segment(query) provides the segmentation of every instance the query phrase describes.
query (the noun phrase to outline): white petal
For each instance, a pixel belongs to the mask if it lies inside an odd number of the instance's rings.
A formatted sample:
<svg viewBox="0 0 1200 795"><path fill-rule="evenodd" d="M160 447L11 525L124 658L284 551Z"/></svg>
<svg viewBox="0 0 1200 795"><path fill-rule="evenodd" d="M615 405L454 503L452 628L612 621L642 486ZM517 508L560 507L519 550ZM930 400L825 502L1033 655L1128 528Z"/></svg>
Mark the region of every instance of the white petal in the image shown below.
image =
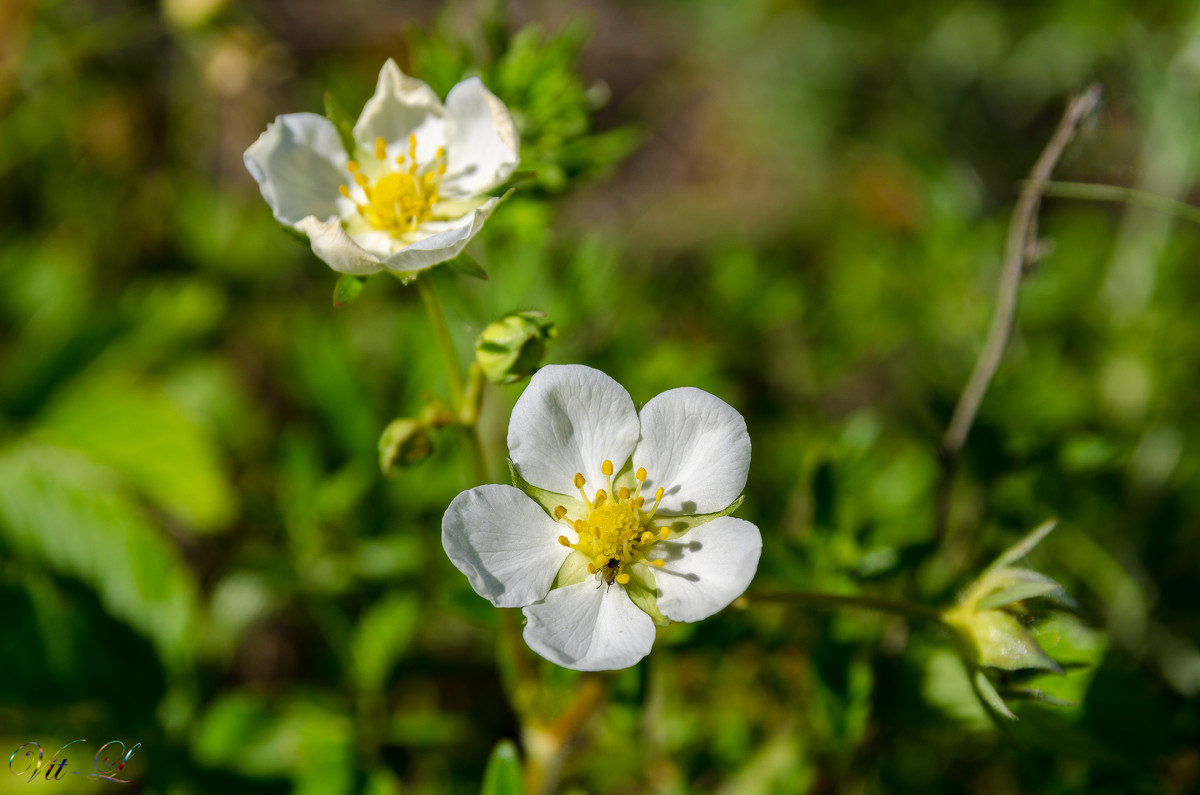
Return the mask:
<svg viewBox="0 0 1200 795"><path fill-rule="evenodd" d="M375 93L366 103L353 131L354 138L365 151L374 154L376 138L382 137L388 144L388 156L407 155L409 134L415 134L418 142L417 162L424 163L432 159L435 151L445 143L445 131L444 108L432 89L421 80L403 74L392 59L388 59L380 72Z"/></svg>
<svg viewBox="0 0 1200 795"><path fill-rule="evenodd" d="M645 467L648 476L646 493L651 494L660 486L666 491L659 510L667 514L700 514L718 511L730 505L741 493L745 485L750 461L751 444L744 420L738 412L722 400L700 389L685 387L664 392L648 402L640 411L641 437L633 456L634 468Z"/></svg>
<svg viewBox="0 0 1200 795"><path fill-rule="evenodd" d="M560 545L557 539L567 529L545 514L539 506L514 487L502 485L484 485L461 493L452 501L443 518L442 539L444 549L455 566L466 575L475 591L498 607L517 607L530 604L545 597L560 567L571 550Z"/></svg>
<svg viewBox="0 0 1200 795"><path fill-rule="evenodd" d="M583 473L588 485L584 488L590 498L606 482L600 468L604 460L611 460L618 471L627 460L637 441L638 419L631 397L617 382L598 370L578 365L547 365L537 372L513 409L508 434L510 456L519 474L532 485L555 493L568 495L578 493L573 481L575 473Z"/></svg>
<svg viewBox="0 0 1200 795"><path fill-rule="evenodd" d="M583 582L550 591L544 600L527 607L523 611L528 620L524 632L525 641L531 649L552 662L567 668L584 671L609 670L630 667L649 654L655 638L655 627L650 616L635 606L622 586L597 587L595 580L590 578Z"/></svg>
<svg viewBox="0 0 1200 795"><path fill-rule="evenodd" d="M676 621L698 621L720 611L745 591L756 572L762 546L761 536L755 524L732 517L721 517L690 530L677 540L656 544L648 558L665 560L663 568L653 570L659 594L657 607L666 617Z"/></svg>
<svg viewBox="0 0 1200 795"><path fill-rule="evenodd" d="M335 270L344 273L359 275L371 274L383 270L384 266L378 257L360 246L343 229L341 221L337 219L327 222L322 221L313 216L308 216L294 226L308 236L313 252Z"/></svg>
<svg viewBox="0 0 1200 795"><path fill-rule="evenodd" d="M309 112L278 116L244 153L244 163L259 186L276 219L286 225L295 225L309 215L327 221L340 215L339 209L343 201L338 186L349 183L350 177L346 169L348 158L333 124L321 116Z"/></svg>
<svg viewBox="0 0 1200 795"><path fill-rule="evenodd" d="M494 198L451 223L435 222L441 230L406 246L387 257L383 262L389 270L400 272L418 271L451 259L460 254L473 237L477 234L492 211L499 202L499 198Z"/></svg>
<svg viewBox="0 0 1200 795"><path fill-rule="evenodd" d="M466 197L486 192L509 178L519 161L519 139L513 119L503 103L485 88L477 77L459 82L450 92L445 103L448 120L446 132L447 172L440 192L449 197Z"/></svg>

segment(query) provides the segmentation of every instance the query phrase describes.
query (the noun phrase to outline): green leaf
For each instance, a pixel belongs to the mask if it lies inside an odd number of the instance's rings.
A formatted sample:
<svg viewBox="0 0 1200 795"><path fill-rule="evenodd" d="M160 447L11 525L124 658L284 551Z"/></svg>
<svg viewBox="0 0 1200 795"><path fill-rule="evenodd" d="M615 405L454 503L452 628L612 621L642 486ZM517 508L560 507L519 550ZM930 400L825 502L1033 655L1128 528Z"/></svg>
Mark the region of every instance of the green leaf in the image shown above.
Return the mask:
<svg viewBox="0 0 1200 795"><path fill-rule="evenodd" d="M484 280L488 280L488 275L484 269L468 252L464 250L455 257L444 264L456 271L463 274Z"/></svg>
<svg viewBox="0 0 1200 795"><path fill-rule="evenodd" d="M324 99L326 116L334 125L344 148L349 158L353 160L356 156L357 144L354 138L353 131L355 120L342 107L331 92L325 92Z"/></svg>
<svg viewBox="0 0 1200 795"><path fill-rule="evenodd" d="M333 304L335 308L339 308L355 300L364 287L368 277L349 274L343 274L337 280L333 296Z"/></svg>
<svg viewBox="0 0 1200 795"><path fill-rule="evenodd" d="M191 573L172 544L142 516L136 505L126 497L113 471L100 467L78 453L30 441L0 453L0 536L18 558L33 561L61 574L77 579L96 592L105 610L151 640L168 666L184 663L193 649L196 588Z"/></svg>
<svg viewBox="0 0 1200 795"><path fill-rule="evenodd" d="M657 626L664 627L673 623L661 613L657 606L658 593L653 575L646 566L634 566L627 569L631 581L625 585L626 592L635 605L648 614Z"/></svg>
<svg viewBox="0 0 1200 795"><path fill-rule="evenodd" d="M353 675L355 682L362 692L375 692L381 690L393 666L407 650L419 625L420 604L412 594L393 593L385 596L363 614L355 630L352 645Z"/></svg>
<svg viewBox="0 0 1200 795"><path fill-rule="evenodd" d="M169 514L197 530L212 531L225 527L237 512L237 499L208 431L181 412L157 385L123 374L107 374L99 378L77 380L46 410L39 433L59 446L73 448L119 473L136 489Z"/></svg>
<svg viewBox="0 0 1200 795"><path fill-rule="evenodd" d="M481 795L523 795L524 791L520 759L515 745L510 740L503 740L496 745L490 757L485 771Z"/></svg>

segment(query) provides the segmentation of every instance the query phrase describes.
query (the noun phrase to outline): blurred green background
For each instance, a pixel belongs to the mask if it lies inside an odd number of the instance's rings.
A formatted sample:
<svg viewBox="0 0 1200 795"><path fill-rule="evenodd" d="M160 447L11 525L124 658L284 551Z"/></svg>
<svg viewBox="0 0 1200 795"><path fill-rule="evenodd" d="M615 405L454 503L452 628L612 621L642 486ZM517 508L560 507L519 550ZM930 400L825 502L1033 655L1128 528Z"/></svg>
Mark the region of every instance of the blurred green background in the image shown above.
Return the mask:
<svg viewBox="0 0 1200 795"><path fill-rule="evenodd" d="M1055 246L1025 281L1016 333L954 475L946 534L935 538L940 435L984 339L1014 196L1072 94L1099 80L1106 98L1055 174L1200 202L1200 12L1192 1L825 3L629 0L491 2L8 0L0 9L0 748L88 739L71 769L87 769L102 742L139 743L124 792L477 793L490 749L520 732L496 662L498 616L443 556L440 514L469 477L449 435L426 465L384 480L374 447L384 425L446 388L431 333L414 292L379 276L350 307L331 308L334 272L279 230L240 157L275 114L321 110L326 89L356 115L387 56L444 93L466 74L478 74L511 108L523 133L523 168L536 172L490 220L471 250L491 279L434 271L464 362L481 327L509 309L542 309L562 328L547 360L590 364L614 376L640 402L674 386L695 385L721 396L746 416L755 450L742 516L762 528L765 548L755 587L875 594L946 606L998 552L1050 515L1062 522L1032 559L1082 604L1083 626L1051 617L1038 631L1052 657L1076 665L1041 686L1076 705L1014 704L1020 720L997 730L977 703L942 631L900 619L762 605L667 629L644 664L616 675L561 770L566 792L1186 793L1200 787L1200 470L1200 232L1170 216L1115 204L1047 199L1040 230ZM482 427L494 480L504 481L504 429L520 386L488 388ZM568 705L580 676L542 664L548 715ZM123 785L78 778L34 785L0 770L0 793L36 786L95 793Z"/></svg>

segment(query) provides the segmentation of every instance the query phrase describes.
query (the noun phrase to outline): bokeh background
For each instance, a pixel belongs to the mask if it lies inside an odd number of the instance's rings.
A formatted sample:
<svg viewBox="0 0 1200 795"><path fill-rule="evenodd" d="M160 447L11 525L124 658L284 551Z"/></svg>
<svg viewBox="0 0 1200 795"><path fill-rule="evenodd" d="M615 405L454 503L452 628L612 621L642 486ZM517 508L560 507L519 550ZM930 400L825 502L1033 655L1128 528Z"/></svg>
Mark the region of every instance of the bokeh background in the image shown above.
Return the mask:
<svg viewBox="0 0 1200 795"><path fill-rule="evenodd" d="M1173 216L1119 204L1048 198L1040 228L1054 248L1026 278L1015 336L952 479L946 532L936 534L940 436L986 334L1012 202L1070 96L1097 80L1106 98L1058 167L1058 178L1123 186L1194 202L1200 138L1200 11L1193 2L814 2L695 0L535 2L5 0L0 18L0 750L86 738L78 770L107 739L139 744L125 785L76 778L31 784L0 769L0 791L195 793L477 793L492 746L521 734L497 659L498 616L443 556L440 514L469 476L449 436L426 465L385 480L375 448L382 427L446 388L430 330L414 292L382 276L351 305L332 308L334 273L280 230L242 164L242 152L277 113L322 110L326 90L356 115L387 56L443 94L466 74L480 74L517 116L528 176L471 247L492 278L484 283L443 268L433 273L465 363L481 327L509 309L541 309L561 326L547 361L592 364L618 379L638 401L690 384L718 394L746 416L755 451L742 517L759 524L766 546L755 587L870 594L946 606L999 551L1051 515L1062 523L1031 558L1081 604L1079 617L1046 616L1038 637L1069 670L1041 687L1074 705L1013 704L1020 720L998 728L977 703L944 633L916 621L758 605L664 631L647 661L612 678L560 771L564 792L1191 793L1200 783L1200 453L1200 231ZM504 427L521 386L489 388L482 425L493 479L504 481ZM580 676L542 664L542 708L551 716L571 702Z"/></svg>

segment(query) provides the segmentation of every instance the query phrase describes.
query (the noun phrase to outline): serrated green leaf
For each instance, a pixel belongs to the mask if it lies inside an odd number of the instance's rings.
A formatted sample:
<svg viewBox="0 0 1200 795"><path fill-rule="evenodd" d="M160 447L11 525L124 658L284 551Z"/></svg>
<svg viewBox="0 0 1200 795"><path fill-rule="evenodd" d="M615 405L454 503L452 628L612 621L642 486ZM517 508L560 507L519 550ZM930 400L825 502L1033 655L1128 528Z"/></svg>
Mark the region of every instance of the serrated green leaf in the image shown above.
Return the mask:
<svg viewBox="0 0 1200 795"><path fill-rule="evenodd" d="M453 258L445 262L444 264L456 271L465 275L484 280L488 280L488 275L485 270L465 249Z"/></svg>
<svg viewBox="0 0 1200 795"><path fill-rule="evenodd" d="M349 274L342 274L336 282L333 297L333 307L339 308L355 300L364 287L368 277Z"/></svg>
<svg viewBox="0 0 1200 795"><path fill-rule="evenodd" d="M496 745L488 761L481 790L481 795L524 795L521 764L515 745L510 740L504 740Z"/></svg>
<svg viewBox="0 0 1200 795"><path fill-rule="evenodd" d="M1009 709L984 672L980 670L976 670L971 680L976 693L982 702L997 713L1011 720L1017 720L1016 716Z"/></svg>
<svg viewBox="0 0 1200 795"><path fill-rule="evenodd" d="M355 124L355 119L348 114L330 92L325 92L324 101L326 116L336 129L342 144L349 158L353 160L356 156L357 144L354 138L353 131Z"/></svg>

